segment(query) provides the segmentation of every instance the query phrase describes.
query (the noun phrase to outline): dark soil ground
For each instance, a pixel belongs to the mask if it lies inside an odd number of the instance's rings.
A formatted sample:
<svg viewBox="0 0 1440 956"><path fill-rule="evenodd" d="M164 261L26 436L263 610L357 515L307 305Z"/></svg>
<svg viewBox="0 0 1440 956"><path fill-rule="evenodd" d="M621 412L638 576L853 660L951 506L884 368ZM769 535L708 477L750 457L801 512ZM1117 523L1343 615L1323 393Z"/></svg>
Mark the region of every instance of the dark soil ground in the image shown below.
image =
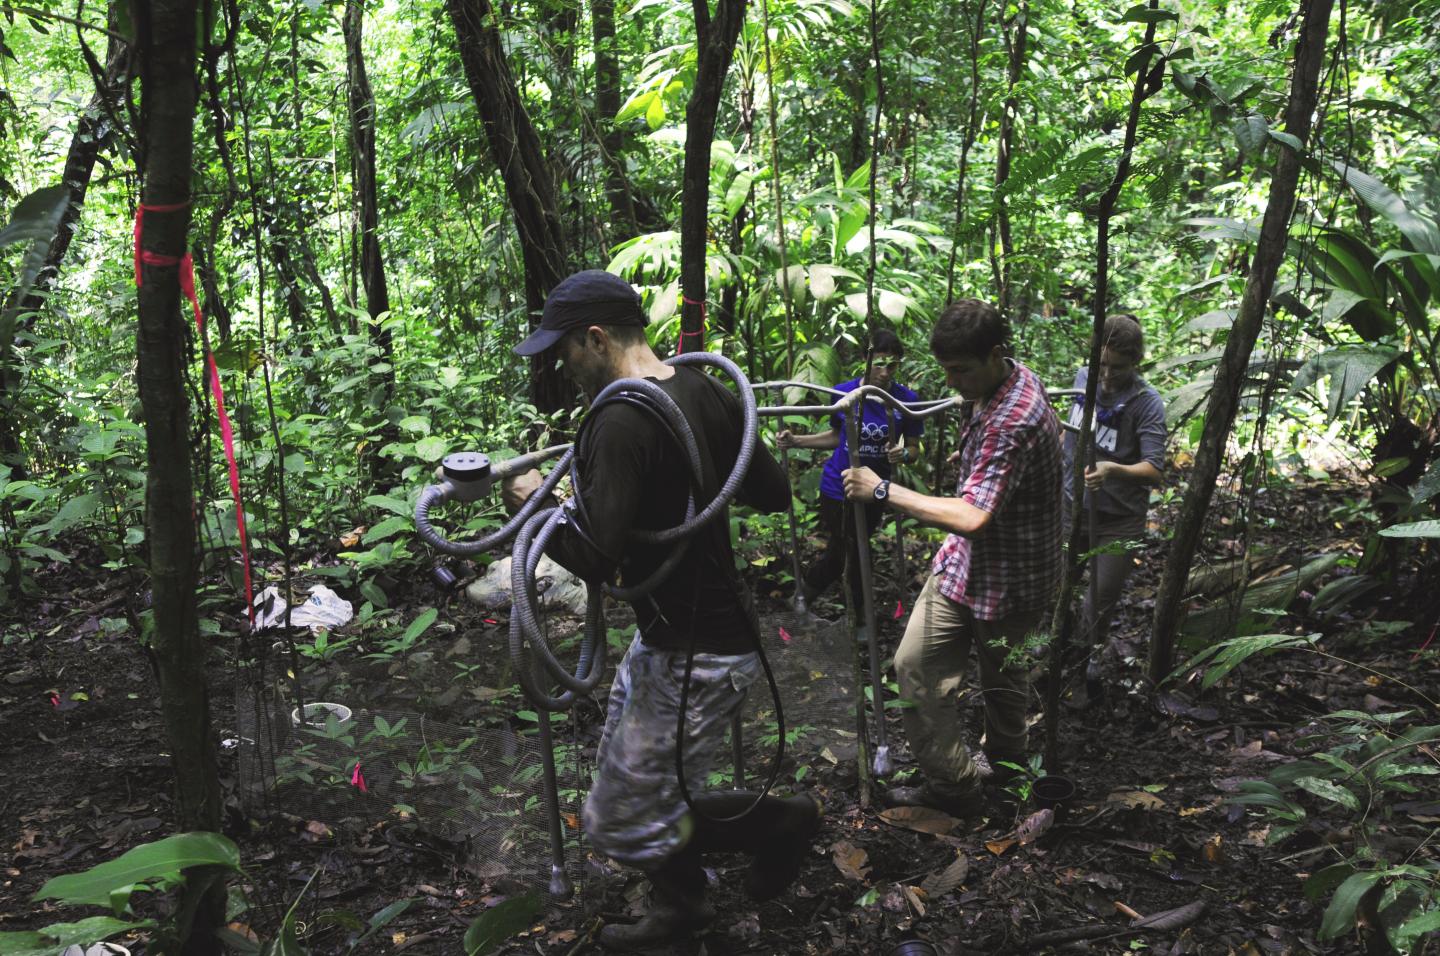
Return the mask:
<svg viewBox="0 0 1440 956"><path fill-rule="evenodd" d="M1396 564L1387 587L1324 619L1306 614L1304 597L1267 630L1325 633L1325 650L1365 664L1365 669L1305 651L1256 659L1206 694L1192 678L1169 683L1158 696L1143 688L1143 660L1107 660L1104 698L1084 707L1083 681L1071 680L1061 716L1062 771L1075 781L1079 794L1057 819L1038 817L1028 799L981 822L919 821L937 834L891 824L876 807L859 806L854 762L814 760L804 784L826 801L826 819L793 893L758 907L739 894L743 860L716 858L712 890L721 917L709 933L672 951L689 954L884 954L904 938L928 939L940 953L1117 953L1278 954L1380 952L1378 934L1349 932L1327 942L1316 939L1326 899L1306 899L1305 876L1336 860L1359 838L1348 829L1331 830L1318 800L1309 826L1276 846L1267 845L1268 821L1259 811L1225 802L1239 786L1308 751L1307 727L1329 712L1414 710L1435 723L1436 657L1433 649L1418 655L1436 615L1435 584ZM87 868L170 831L171 770L157 708L154 676L122 610L144 596L125 592L122 579L88 571L83 550L74 563L45 572L43 601L0 612L6 643L0 650L0 933L93 914L31 901L46 878ZM314 872L320 874L303 904L301 932L315 953L344 953L350 930L317 917L328 909L368 916L402 897L417 901L354 953L460 954L467 925L520 888L484 878L454 848L396 820L322 820L280 812L261 820L231 804L226 828L241 847L250 909L235 922L267 936ZM1347 493L1332 486L1287 485L1260 495L1249 543L1271 548L1271 567L1329 550L1360 556L1359 528L1340 508ZM552 905L501 952L555 954L597 952L591 937L601 921L639 912L643 884L635 875L610 872L566 904ZM1115 629L1132 649L1142 647L1163 552L1160 515ZM1414 800L1386 816L1380 832L1413 845L1412 861L1435 858L1423 842L1440 809ZM1214 525L1213 561L1238 550L1222 517ZM435 603L435 591L418 576L402 603ZM234 727L233 701L216 692L216 728ZM784 607L779 589L757 578L762 603L772 614ZM903 624L885 614L881 639L892 652ZM1168 914L1154 929L1132 929L1132 917ZM223 771L233 785L234 754L225 754ZM1044 724L1036 724L1031 745L1041 750Z"/></svg>

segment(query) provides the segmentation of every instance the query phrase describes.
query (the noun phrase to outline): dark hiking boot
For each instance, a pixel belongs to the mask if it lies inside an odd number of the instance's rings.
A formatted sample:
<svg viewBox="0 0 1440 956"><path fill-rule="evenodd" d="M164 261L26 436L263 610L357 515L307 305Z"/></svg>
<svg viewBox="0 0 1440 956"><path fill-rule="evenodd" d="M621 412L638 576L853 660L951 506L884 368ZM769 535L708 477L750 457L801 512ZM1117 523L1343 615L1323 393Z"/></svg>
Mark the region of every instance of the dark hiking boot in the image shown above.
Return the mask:
<svg viewBox="0 0 1440 956"><path fill-rule="evenodd" d="M641 950L684 939L704 929L714 921L717 912L705 899L705 875L700 866L698 853L683 851L649 874L651 885L651 904L644 916L635 924L613 924L602 927L597 939L605 949L621 951Z"/></svg>
<svg viewBox="0 0 1440 956"><path fill-rule="evenodd" d="M1004 788L1021 774L1023 770L1017 769L1027 766L1024 754L1015 753L983 751L976 755L978 765L980 756L984 757L987 766L991 768L991 773L987 776L982 773L982 778L987 785Z"/></svg>
<svg viewBox="0 0 1440 956"><path fill-rule="evenodd" d="M773 826L772 836L757 852L748 869L745 882L746 893L752 900L765 901L775 898L785 891L797 878L813 837L818 832L823 811L819 802L806 794L778 801L784 806L781 817Z"/></svg>
<svg viewBox="0 0 1440 956"><path fill-rule="evenodd" d="M713 922L716 916L713 906L703 900L686 905L677 905L675 901L666 900L655 894L650 908L640 920L633 924L612 924L604 926L598 934L598 940L602 947L616 951L633 951L647 949L687 938L703 930Z"/></svg>
<svg viewBox="0 0 1440 956"><path fill-rule="evenodd" d="M693 800L696 811L695 830L689 848L698 853L727 852L747 853L754 857L748 869L745 884L747 895L756 900L767 900L778 896L797 878L812 838L819 828L823 810L819 802L809 795L781 798L768 795L756 802L756 793L748 791L715 791L696 795Z"/></svg>
<svg viewBox="0 0 1440 956"><path fill-rule="evenodd" d="M937 810L961 819L983 817L987 812L987 804L983 788L978 783L972 788L942 788L928 782L920 786L910 786L893 788L883 793L882 800L888 807L925 807Z"/></svg>

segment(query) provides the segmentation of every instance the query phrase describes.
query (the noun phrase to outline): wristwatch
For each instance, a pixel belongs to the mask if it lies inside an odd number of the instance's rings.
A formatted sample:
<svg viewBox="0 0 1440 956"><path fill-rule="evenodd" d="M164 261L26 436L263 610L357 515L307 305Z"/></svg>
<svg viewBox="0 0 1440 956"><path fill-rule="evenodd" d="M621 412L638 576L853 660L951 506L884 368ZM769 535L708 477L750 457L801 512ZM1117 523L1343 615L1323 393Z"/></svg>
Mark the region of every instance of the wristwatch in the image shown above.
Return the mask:
<svg viewBox="0 0 1440 956"><path fill-rule="evenodd" d="M885 503L889 499L890 480L882 480L875 488L873 492L874 500L881 503Z"/></svg>

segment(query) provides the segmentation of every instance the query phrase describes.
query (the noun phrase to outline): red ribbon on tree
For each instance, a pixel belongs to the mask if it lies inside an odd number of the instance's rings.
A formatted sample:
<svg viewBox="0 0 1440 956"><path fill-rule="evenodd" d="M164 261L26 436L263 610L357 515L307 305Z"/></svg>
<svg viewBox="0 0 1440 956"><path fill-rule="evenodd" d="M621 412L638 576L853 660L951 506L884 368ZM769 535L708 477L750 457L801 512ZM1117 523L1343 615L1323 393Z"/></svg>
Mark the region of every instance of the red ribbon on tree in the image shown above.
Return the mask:
<svg viewBox="0 0 1440 956"><path fill-rule="evenodd" d="M226 409L217 365L213 353L206 344L205 351L210 389L214 397L224 450L228 465L230 487L236 510L236 521L240 545L247 612L253 629L255 618L251 566L233 431ZM189 201L171 204L138 205L134 225L135 287L142 288L142 265L162 266L178 266L181 291L191 303L197 330L205 343L205 323L196 292L192 255L188 251L181 256L164 255L142 249L143 221L146 212L157 213L176 212L188 207Z"/></svg>
<svg viewBox="0 0 1440 956"><path fill-rule="evenodd" d="M694 337L699 339L700 350L703 350L706 322L706 301L692 299L682 294L682 304L699 306L701 313L701 328L697 331L686 331L682 329L677 346L677 354L684 354L687 350L685 345L687 337Z"/></svg>

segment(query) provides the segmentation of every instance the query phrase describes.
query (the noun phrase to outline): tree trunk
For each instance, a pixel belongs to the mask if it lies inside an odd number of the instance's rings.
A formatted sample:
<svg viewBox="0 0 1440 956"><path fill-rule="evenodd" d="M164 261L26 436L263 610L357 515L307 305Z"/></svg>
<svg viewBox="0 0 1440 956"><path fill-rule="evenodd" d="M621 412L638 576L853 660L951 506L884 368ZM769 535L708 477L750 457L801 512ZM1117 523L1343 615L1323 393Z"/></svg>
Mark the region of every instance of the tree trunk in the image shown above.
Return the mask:
<svg viewBox="0 0 1440 956"><path fill-rule="evenodd" d="M1013 241L1007 203L1003 194L1004 186L1009 177L1016 120L1019 102L1014 90L1024 68L1028 36L1028 2L1021 0L1013 20L1014 32L1013 38L1006 34L1006 43L1008 54L1007 98L1003 107L998 142L995 176L996 202L996 227L1000 248L999 272L1000 276L999 296L1001 311L1008 315L1012 304L1011 263L1013 252Z"/></svg>
<svg viewBox="0 0 1440 956"><path fill-rule="evenodd" d="M591 7L595 73L596 124L601 132L600 143L605 169L605 190L618 231L623 232L623 237L612 234L611 239L630 238L640 233L632 190L621 159L624 147L624 134L615 119L620 109L620 74L616 53L616 37L614 0L593 0Z"/></svg>
<svg viewBox="0 0 1440 956"><path fill-rule="evenodd" d="M1277 142L1271 147L1278 151L1265 214L1237 316L1227 338L1225 352L1216 371L1194 463L1165 564L1155 606L1149 662L1149 678L1158 682L1172 671L1184 589L1223 460L1225 444L1234 420L1253 347L1258 337L1278 269L1283 261L1301 166L1300 153ZM1318 96L1318 75L1323 64L1333 0L1308 0L1304 7L1302 31L1297 41L1292 83L1284 116L1284 131L1308 144Z"/></svg>
<svg viewBox="0 0 1440 956"><path fill-rule="evenodd" d="M743 21L746 0L718 0L713 20L706 0L692 0L696 26L698 61L696 78L686 112L687 124L682 188L681 245L682 330L679 351L696 351L703 348L706 292L706 261L711 148L721 94Z"/></svg>
<svg viewBox="0 0 1440 956"><path fill-rule="evenodd" d="M1154 40L1157 25L1153 17L1147 24L1141 44L1121 153L1112 180L1100 200L1097 224L1095 290L1087 379L1080 432L1075 440L1072 473L1064 479L1074 489L1082 488L1086 465L1093 460L1094 435L1091 429L1100 379L1099 368L1104 345L1103 338L1108 307L1109 247L1112 217L1132 164L1143 102L1162 87L1165 67L1163 58L1152 72L1150 61L1161 53ZM1071 606L1079 599L1078 584L1082 569L1080 555L1087 550L1082 544L1082 494L1074 496L1069 516L1068 543L1060 590L1052 615L1048 678L1045 708L1046 731L1045 766L1057 769L1060 765L1059 742L1060 700L1064 661L1078 611ZM1149 10L1158 10L1158 0L1150 0ZM1092 510L1090 534L1095 535Z"/></svg>
<svg viewBox="0 0 1440 956"><path fill-rule="evenodd" d="M205 644L199 634L196 609L197 549L189 441L189 409L184 384L186 335L180 306L179 259L184 254L190 218L189 208L196 87L196 0L155 0L134 5L141 70L142 201L145 205L178 207L171 211L145 215L140 250L157 261L142 263L138 296L138 389L144 412L147 450L146 518L155 629L151 644L158 678L161 709L176 778L176 822L181 830L220 830L221 799L208 701ZM222 951L213 931L224 922L224 884L217 884L200 906L181 952L187 956L209 956Z"/></svg>
<svg viewBox="0 0 1440 956"><path fill-rule="evenodd" d="M547 294L569 271L567 242L555 198L552 175L505 57L495 11L490 0L447 0L447 6L455 29L462 63L510 202L518 234L524 267L526 300L532 326L538 323ZM570 406L575 392L554 365L538 355L530 360L530 399L543 412Z"/></svg>
<svg viewBox="0 0 1440 956"><path fill-rule="evenodd" d="M351 133L353 185L360 247L360 277L366 299L366 310L372 321L370 335L372 343L378 347L388 370L383 374L381 412L390 405L394 390L393 345L391 333L376 320L390 310L383 260L378 237L378 209L375 150L375 106L365 67L363 49L364 0L346 0L343 27L347 55L348 105Z"/></svg>

